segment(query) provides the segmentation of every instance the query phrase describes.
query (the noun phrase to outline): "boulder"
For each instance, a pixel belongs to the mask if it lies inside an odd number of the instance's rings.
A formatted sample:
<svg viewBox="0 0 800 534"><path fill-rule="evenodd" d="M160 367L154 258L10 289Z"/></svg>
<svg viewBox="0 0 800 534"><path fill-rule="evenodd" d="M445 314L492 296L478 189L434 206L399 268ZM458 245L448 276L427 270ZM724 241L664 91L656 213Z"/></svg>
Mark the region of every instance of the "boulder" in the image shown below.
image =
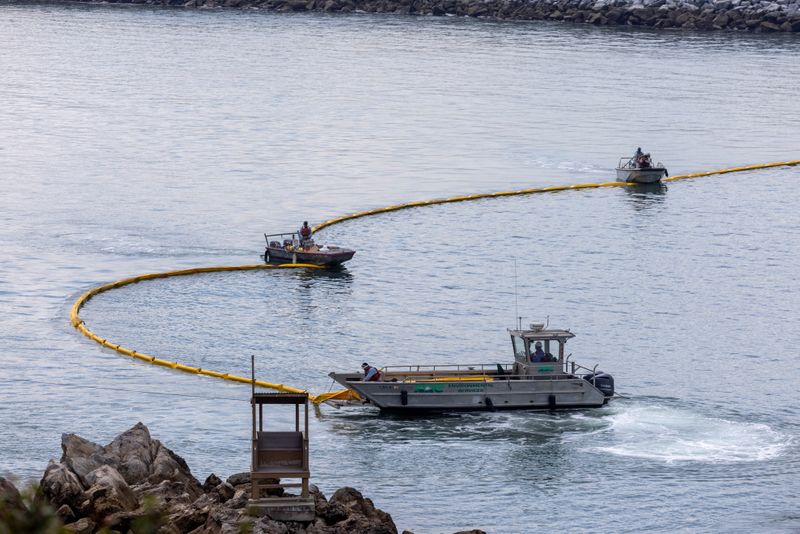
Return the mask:
<svg viewBox="0 0 800 534"><path fill-rule="evenodd" d="M23 510L27 510L26 509L19 492L13 483L3 477L0 477L0 508Z"/></svg>
<svg viewBox="0 0 800 534"><path fill-rule="evenodd" d="M222 480L218 478L215 474L212 473L207 477L202 486L202 488L206 493L212 490L222 483Z"/></svg>
<svg viewBox="0 0 800 534"><path fill-rule="evenodd" d="M357 490L351 487L346 487L338 489L329 500L328 505L332 507L340 507L348 513L348 517L341 526L352 532L369 531L375 534L386 533L397 534L397 529L390 514L376 508L371 500L365 497Z"/></svg>
<svg viewBox="0 0 800 534"><path fill-rule="evenodd" d="M489 12L486 6L482 4L472 4L467 9L467 15L470 17L477 17L486 15Z"/></svg>
<svg viewBox="0 0 800 534"><path fill-rule="evenodd" d="M67 524L63 527L66 532L77 534L91 534L95 531L96 523L88 518L83 518L71 523Z"/></svg>
<svg viewBox="0 0 800 534"><path fill-rule="evenodd" d="M252 534L289 534L295 532L294 530L290 530L286 523L272 520L267 517L261 517L258 521L253 524L252 530Z"/></svg>
<svg viewBox="0 0 800 534"><path fill-rule="evenodd" d="M226 507L213 508L209 514L206 523L202 526L198 532L226 534L239 534L242 532L247 532L248 523L252 526L253 518L246 514L245 509L234 509Z"/></svg>
<svg viewBox="0 0 800 534"><path fill-rule="evenodd" d="M105 464L110 463L104 454L103 447L74 434L62 434L62 452L61 463L65 464L74 473L86 484L84 477L90 472Z"/></svg>
<svg viewBox="0 0 800 534"><path fill-rule="evenodd" d="M622 24L626 22L628 16L622 8L616 8L616 7L608 11L606 15L607 20L616 23Z"/></svg>
<svg viewBox="0 0 800 534"><path fill-rule="evenodd" d="M157 449L150 471L148 482L153 483L159 483L165 480L183 483L187 492L196 497L202 493L202 488L199 482L193 477L189 468L184 459L165 447L162 446L160 442L156 441Z"/></svg>
<svg viewBox="0 0 800 534"><path fill-rule="evenodd" d="M65 504L74 510L79 509L85 498L84 491L85 489L79 477L65 465L51 460L48 465L39 484L42 492L42 496L56 508Z"/></svg>
<svg viewBox="0 0 800 534"><path fill-rule="evenodd" d="M102 524L106 531L127 533L150 532L154 532L164 521L161 509L151 509L147 507L141 507L136 510L117 512L105 518Z"/></svg>
<svg viewBox="0 0 800 534"><path fill-rule="evenodd" d="M250 483L250 472L242 472L238 473L232 475L228 477L226 481L234 487Z"/></svg>
<svg viewBox="0 0 800 534"><path fill-rule="evenodd" d="M62 523L67 524L73 522L77 519L75 513L69 505L63 504L57 509L56 514L62 522Z"/></svg>
<svg viewBox="0 0 800 534"><path fill-rule="evenodd" d="M183 483L187 492L195 499L203 492L200 484L191 474L189 467L181 457L165 447L157 440L153 440L146 426L140 422L118 436L108 445L104 447L73 434L63 434L62 439L62 453L61 463L78 476L85 486L91 485L86 479L87 474L104 465L111 466L120 474L128 485L132 486L146 482L152 485L157 485L166 480Z"/></svg>
<svg viewBox="0 0 800 534"><path fill-rule="evenodd" d="M782 31L780 26L771 22L763 21L760 24L759 29L764 32L777 32Z"/></svg>
<svg viewBox="0 0 800 534"><path fill-rule="evenodd" d="M246 490L248 496L251 488L250 483L250 472L243 472L241 473L237 473L228 477L227 481L236 491L241 490ZM271 496L280 496L284 495L285 491L283 488L278 487L265 490L266 495ZM268 485L278 484L281 480L277 478L269 478L267 479L262 479L262 483Z"/></svg>
<svg viewBox="0 0 800 534"><path fill-rule="evenodd" d="M235 488L226 482L222 482L209 493L213 498L219 502L223 503L228 501L233 498L236 492Z"/></svg>
<svg viewBox="0 0 800 534"><path fill-rule="evenodd" d="M729 20L729 16L725 13L721 13L714 18L712 22L714 29L721 29L727 27Z"/></svg>
<svg viewBox="0 0 800 534"><path fill-rule="evenodd" d="M207 508L197 508L191 504L187 506L182 506L172 512L168 518L168 523L174 527L179 532L189 532L206 524L210 510Z"/></svg>
<svg viewBox="0 0 800 534"><path fill-rule="evenodd" d="M144 484L135 486L131 489L144 499L151 499L156 502L159 506L165 507L169 507L182 504L189 504L196 499L186 491L183 483L165 480L156 485Z"/></svg>
<svg viewBox="0 0 800 534"><path fill-rule="evenodd" d="M138 499L119 472L111 466L104 465L87 474L85 479L90 486L85 493L86 499L81 507L81 511L99 521L106 517L119 512L132 511L138 507Z"/></svg>
<svg viewBox="0 0 800 534"><path fill-rule="evenodd" d="M349 518L350 512L346 507L339 503L330 503L323 500L315 500L315 515L319 518L327 525L334 525Z"/></svg>

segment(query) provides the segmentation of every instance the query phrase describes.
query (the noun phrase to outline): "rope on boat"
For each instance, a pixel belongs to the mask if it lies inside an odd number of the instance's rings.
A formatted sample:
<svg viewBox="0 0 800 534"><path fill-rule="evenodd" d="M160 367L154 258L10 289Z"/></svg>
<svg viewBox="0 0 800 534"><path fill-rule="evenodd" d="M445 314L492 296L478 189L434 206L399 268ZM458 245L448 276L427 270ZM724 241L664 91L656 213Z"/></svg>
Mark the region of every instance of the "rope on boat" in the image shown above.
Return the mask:
<svg viewBox="0 0 800 534"><path fill-rule="evenodd" d="M149 363L181 371L250 385L253 381L249 378L186 365L180 363L161 359L123 347L97 335L89 329L79 315L81 308L93 297L101 293L128 285L148 280L205 273L270 269L303 268L323 268L313 264L283 264L279 265L255 264L253 265L204 267L181 270L146 274L123 279L96 287L81 295L72 306L70 316L72 325L88 338L105 347L127 356ZM569 190L592 189L607 187L625 187L638 185L625 182L604 182L522 189L518 190L450 197L450 198L411 202L363 211L327 220L313 227L314 232L346 221L384 213L419 207L484 199L545 193ZM668 182L738 172L757 170L775 167L800 165L800 160L793 160L736 167L718 170L673 176L662 180ZM357 396L350 389L308 396L315 405L330 400L358 400ZM289 393L307 393L306 390L255 379L255 385L261 387Z"/></svg>

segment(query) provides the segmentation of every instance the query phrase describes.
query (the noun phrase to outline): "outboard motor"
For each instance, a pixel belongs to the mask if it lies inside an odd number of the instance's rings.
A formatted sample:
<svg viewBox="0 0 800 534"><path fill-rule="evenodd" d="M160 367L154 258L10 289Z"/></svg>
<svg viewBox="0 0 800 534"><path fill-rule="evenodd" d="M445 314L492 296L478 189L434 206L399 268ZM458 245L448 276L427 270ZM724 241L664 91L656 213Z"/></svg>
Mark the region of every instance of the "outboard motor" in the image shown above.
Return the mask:
<svg viewBox="0 0 800 534"><path fill-rule="evenodd" d="M584 379L594 384L596 388L602 392L607 399L613 396L615 391L613 375L601 372L594 374L584 375Z"/></svg>

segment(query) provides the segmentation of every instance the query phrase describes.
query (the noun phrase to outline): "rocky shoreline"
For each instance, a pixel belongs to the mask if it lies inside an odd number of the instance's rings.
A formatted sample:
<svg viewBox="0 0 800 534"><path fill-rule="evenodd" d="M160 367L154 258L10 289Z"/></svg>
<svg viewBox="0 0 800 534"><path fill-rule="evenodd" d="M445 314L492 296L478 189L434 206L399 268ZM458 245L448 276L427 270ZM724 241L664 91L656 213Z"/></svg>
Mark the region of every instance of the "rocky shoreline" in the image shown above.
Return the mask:
<svg viewBox="0 0 800 534"><path fill-rule="evenodd" d="M141 4L193 8L243 8L273 10L283 12L301 11L386 13L442 16L446 15L488 18L503 20L544 20L603 25L622 25L664 29L745 31L754 33L772 32L800 32L800 0L187 0L89 0L89 3Z"/></svg>
<svg viewBox="0 0 800 534"><path fill-rule="evenodd" d="M266 516L253 518L247 512L250 484L249 473L234 474L223 481L212 473L202 484L194 477L185 461L152 437L144 425L139 423L103 447L73 434L62 435L62 456L59 462L51 460L45 471L35 495L29 494L23 497L11 482L0 476L0 532L23 532L91 534L97 532L146 534L151 533L236 534L247 532L254 534L397 534L398 530L389 514L377 508L356 489L349 487L338 489L329 500L313 485L311 491L315 504L315 518L309 522L279 521ZM282 489L276 488L270 493L278 498L284 496Z"/></svg>

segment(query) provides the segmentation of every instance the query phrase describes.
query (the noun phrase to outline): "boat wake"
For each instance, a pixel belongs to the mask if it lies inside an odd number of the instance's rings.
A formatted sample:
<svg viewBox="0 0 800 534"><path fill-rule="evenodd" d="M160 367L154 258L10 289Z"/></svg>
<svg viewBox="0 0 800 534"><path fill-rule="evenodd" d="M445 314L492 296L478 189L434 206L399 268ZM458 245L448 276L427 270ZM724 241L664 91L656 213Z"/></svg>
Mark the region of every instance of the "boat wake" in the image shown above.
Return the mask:
<svg viewBox="0 0 800 534"><path fill-rule="evenodd" d="M791 443L791 438L762 423L741 422L705 416L683 409L671 407L633 406L612 415L606 420L611 423L604 433L609 443L592 448L596 451L622 456L655 460L669 463L680 462L730 463L764 461L780 456L788 449Z"/></svg>

